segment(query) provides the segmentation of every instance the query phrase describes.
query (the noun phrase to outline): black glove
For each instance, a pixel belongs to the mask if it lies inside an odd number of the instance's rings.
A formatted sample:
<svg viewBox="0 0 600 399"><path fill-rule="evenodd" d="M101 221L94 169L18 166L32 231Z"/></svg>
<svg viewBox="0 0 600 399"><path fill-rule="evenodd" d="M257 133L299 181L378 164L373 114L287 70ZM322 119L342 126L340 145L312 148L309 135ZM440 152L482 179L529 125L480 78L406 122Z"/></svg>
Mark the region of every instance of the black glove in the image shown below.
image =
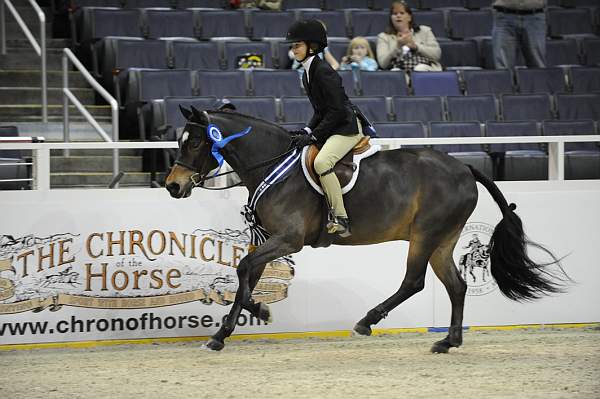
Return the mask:
<svg viewBox="0 0 600 399"><path fill-rule="evenodd" d="M304 130L301 130L297 131L290 132L292 135L292 141L290 146L294 146L300 149L306 146L311 144L315 141L313 135L309 134Z"/></svg>

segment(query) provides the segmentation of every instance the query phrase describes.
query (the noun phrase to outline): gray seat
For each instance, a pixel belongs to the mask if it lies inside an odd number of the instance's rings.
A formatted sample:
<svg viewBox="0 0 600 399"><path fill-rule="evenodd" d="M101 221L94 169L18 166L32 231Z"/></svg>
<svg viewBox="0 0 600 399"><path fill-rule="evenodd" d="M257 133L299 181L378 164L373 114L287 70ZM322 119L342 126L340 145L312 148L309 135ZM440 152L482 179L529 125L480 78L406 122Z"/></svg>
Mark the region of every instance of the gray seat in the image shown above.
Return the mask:
<svg viewBox="0 0 600 399"><path fill-rule="evenodd" d="M226 0L177 0L177 8L208 8L221 9L226 6Z"/></svg>
<svg viewBox="0 0 600 399"><path fill-rule="evenodd" d="M310 8L321 8L322 4L322 0L282 0L282 9L285 10L295 9Z"/></svg>
<svg viewBox="0 0 600 399"><path fill-rule="evenodd" d="M461 95L457 72L453 71L441 71L439 72L411 72L411 78L413 91L416 96L437 95Z"/></svg>
<svg viewBox="0 0 600 399"><path fill-rule="evenodd" d="M385 26L387 26L390 17L388 11L354 10L350 12L350 16L352 29L352 37L361 36L375 36L382 32Z"/></svg>
<svg viewBox="0 0 600 399"><path fill-rule="evenodd" d="M493 121L498 119L498 113L494 96L490 95L482 95L480 96L448 96L447 99L448 114L449 120L457 122L462 121L475 121L484 122L489 120Z"/></svg>
<svg viewBox="0 0 600 399"><path fill-rule="evenodd" d="M142 27L140 10L136 9L104 8L87 7L83 9L82 32L81 41L94 41L107 36L134 37L142 37L141 25Z"/></svg>
<svg viewBox="0 0 600 399"><path fill-rule="evenodd" d="M570 69L570 75L572 88L572 92L578 94L591 93L595 92L600 93L600 67L575 67Z"/></svg>
<svg viewBox="0 0 600 399"><path fill-rule="evenodd" d="M219 37L246 37L247 34L244 15L242 11L228 11L222 10L214 11L201 11L196 14L200 27L202 39L207 39Z"/></svg>
<svg viewBox="0 0 600 399"><path fill-rule="evenodd" d="M558 119L564 120L587 119L592 119L596 121L600 121L600 94L556 94L556 102Z"/></svg>
<svg viewBox="0 0 600 399"><path fill-rule="evenodd" d="M176 41L169 41L169 50L170 57L172 57L174 68L179 69L220 69L219 55L217 43L213 42Z"/></svg>
<svg viewBox="0 0 600 399"><path fill-rule="evenodd" d="M462 8L464 4L463 5L463 0L420 0L420 8L425 9L439 8L458 7Z"/></svg>
<svg viewBox="0 0 600 399"><path fill-rule="evenodd" d="M329 10L344 9L368 9L370 5L370 0L325 0L325 8Z"/></svg>
<svg viewBox="0 0 600 399"><path fill-rule="evenodd" d="M564 70L561 68L517 68L515 71L516 78L520 93L561 93L566 92L566 80Z"/></svg>
<svg viewBox="0 0 600 399"><path fill-rule="evenodd" d="M376 131L377 137L382 138L423 138L427 137L426 127L420 122L390 122L388 123L375 123L374 126ZM410 148L423 147L423 145L411 145L409 146L403 145L402 148Z"/></svg>
<svg viewBox="0 0 600 399"><path fill-rule="evenodd" d="M345 16L343 11L300 11L299 18L304 20L313 19L317 19L323 22L326 26L328 36L347 37L348 33Z"/></svg>
<svg viewBox="0 0 600 399"><path fill-rule="evenodd" d="M465 85L465 92L469 95L491 94L512 93L514 90L513 83L511 74L509 70L466 70L461 71Z"/></svg>
<svg viewBox="0 0 600 399"><path fill-rule="evenodd" d="M244 96L249 95L246 77L244 71L205 71L199 70L197 74L199 90L199 94L203 96L213 95L218 97L233 96Z"/></svg>
<svg viewBox="0 0 600 399"><path fill-rule="evenodd" d="M443 113L442 98L438 96L425 96L421 97L405 96L396 96L392 98L394 113L397 121L408 122L421 122L426 123L432 121L444 121Z"/></svg>
<svg viewBox="0 0 600 399"><path fill-rule="evenodd" d="M357 106L358 106L363 113L372 123L379 122L383 122L388 121L388 114L386 106L386 101L385 97L381 96L378 97L374 96L372 97L354 97L350 98L350 101Z"/></svg>
<svg viewBox="0 0 600 399"><path fill-rule="evenodd" d="M246 59L245 55L250 54L257 54L262 56L263 63L262 67L269 68L273 66L270 43L265 42L255 42L229 41L224 44L224 50L226 65L226 69L231 70L241 67L238 64L238 59L242 58L241 62Z"/></svg>
<svg viewBox="0 0 600 399"><path fill-rule="evenodd" d="M579 65L580 63L578 47L577 43L575 39L570 38L566 39L546 40L546 66L575 65Z"/></svg>
<svg viewBox="0 0 600 399"><path fill-rule="evenodd" d="M342 80L342 84L348 97L353 96L360 94L359 88L358 84L360 83L356 80L356 74L351 71L338 71L337 72L340 76Z"/></svg>
<svg viewBox="0 0 600 399"><path fill-rule="evenodd" d="M151 7L170 8L174 2L170 0L124 0L124 6L127 8L146 8Z"/></svg>
<svg viewBox="0 0 600 399"><path fill-rule="evenodd" d="M502 114L504 120L507 121L530 120L535 120L540 121L548 119L553 119L553 115L550 98L548 94L521 94L519 95L505 94L501 96Z"/></svg>
<svg viewBox="0 0 600 399"><path fill-rule="evenodd" d="M592 66L600 66L600 38L587 38L582 41L582 48L585 59L585 65Z"/></svg>
<svg viewBox="0 0 600 399"><path fill-rule="evenodd" d="M255 70L251 72L252 86L252 93L257 96L273 96L277 97L290 96L299 96L303 94L302 91L301 83L298 78L298 74L296 71L288 70L277 70L267 71Z"/></svg>
<svg viewBox="0 0 600 399"><path fill-rule="evenodd" d="M550 7L547 11L547 20L549 35L554 37L575 34L594 34L592 15L589 9L585 8L558 8Z"/></svg>
<svg viewBox="0 0 600 399"><path fill-rule="evenodd" d="M268 37L285 37L288 28L290 27L294 20L294 16L292 12L255 11L250 14L251 22L252 38L256 40Z"/></svg>
<svg viewBox="0 0 600 399"><path fill-rule="evenodd" d="M196 37L196 31L193 12L189 10L151 9L145 9L143 12L145 19L146 36L151 38L172 37Z"/></svg>
<svg viewBox="0 0 600 399"><path fill-rule="evenodd" d="M408 89L405 74L400 71L361 71L359 75L361 92L362 95L370 96L377 95L391 96L400 95L408 95Z"/></svg>
<svg viewBox="0 0 600 399"><path fill-rule="evenodd" d="M444 38L448 38L449 36L446 30L445 18L443 11L439 10L434 10L426 11L415 10L413 13L413 20L416 25L424 25L429 26L432 30L437 39Z"/></svg>
<svg viewBox="0 0 600 399"><path fill-rule="evenodd" d="M448 15L448 20L450 35L451 38L456 39L462 39L471 37L486 36L490 36L492 31L493 17L491 9L485 9L481 10L449 10Z"/></svg>
<svg viewBox="0 0 600 399"><path fill-rule="evenodd" d="M170 141L177 140L176 130L185 126L187 121L181 112L179 106L182 106L188 109L192 106L200 110L211 109L218 99L214 96L200 97L172 97L168 96L163 99L152 100L152 119L153 131L165 141Z"/></svg>
<svg viewBox="0 0 600 399"><path fill-rule="evenodd" d="M481 60L479 55L477 43L472 40L460 40L458 41L442 41L439 43L442 53L441 64L446 67L481 67Z"/></svg>
<svg viewBox="0 0 600 399"><path fill-rule="evenodd" d="M548 157L541 145L533 143L511 143L509 144L490 144L489 149L495 159L495 178L498 180L544 180L548 178ZM486 124L486 135L491 137L510 136L535 136L540 135L535 121L525 121L503 122L488 121Z"/></svg>
<svg viewBox="0 0 600 399"><path fill-rule="evenodd" d="M276 122L278 118L276 108L274 97L227 97L235 106L238 112L272 122Z"/></svg>
<svg viewBox="0 0 600 399"><path fill-rule="evenodd" d="M304 124L303 127L311 119L314 113L313 107L307 97L304 96L300 97L281 97L282 111L282 120L288 123L295 123L300 122Z"/></svg>

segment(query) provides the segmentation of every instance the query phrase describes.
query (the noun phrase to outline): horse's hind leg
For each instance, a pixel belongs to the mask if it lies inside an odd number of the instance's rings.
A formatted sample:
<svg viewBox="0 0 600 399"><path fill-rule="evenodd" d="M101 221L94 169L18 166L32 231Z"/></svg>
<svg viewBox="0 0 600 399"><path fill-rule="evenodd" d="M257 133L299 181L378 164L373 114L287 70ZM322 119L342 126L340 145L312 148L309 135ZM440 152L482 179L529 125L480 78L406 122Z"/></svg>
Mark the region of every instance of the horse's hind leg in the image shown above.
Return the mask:
<svg viewBox="0 0 600 399"><path fill-rule="evenodd" d="M371 335L371 326L377 323L386 316L392 310L406 300L424 288L427 265L430 257L432 253L437 246L437 243L433 244L431 237L424 237L420 240L411 239L408 253L406 273L404 278L398 291L386 300L368 312L366 316L357 323L354 328L355 332L362 335Z"/></svg>
<svg viewBox="0 0 600 399"><path fill-rule="evenodd" d="M436 353L447 353L450 347L459 347L462 343L462 327L464 304L467 286L456 267L452 255L458 237L456 237L448 244L444 244L435 250L430 260L430 263L436 275L444 285L450 298L452 308L451 321L448 334L444 339L434 343L430 351Z"/></svg>

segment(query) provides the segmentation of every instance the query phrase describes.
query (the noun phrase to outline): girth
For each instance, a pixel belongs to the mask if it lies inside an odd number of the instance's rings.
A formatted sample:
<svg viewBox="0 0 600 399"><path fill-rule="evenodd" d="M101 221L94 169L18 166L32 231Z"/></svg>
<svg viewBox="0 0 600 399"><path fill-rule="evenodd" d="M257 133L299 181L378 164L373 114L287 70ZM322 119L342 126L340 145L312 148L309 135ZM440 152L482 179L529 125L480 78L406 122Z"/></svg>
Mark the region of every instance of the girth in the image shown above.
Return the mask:
<svg viewBox="0 0 600 399"><path fill-rule="evenodd" d="M341 188L345 186L349 183L356 168L356 164L352 161L355 154L362 154L371 148L370 140L370 136L365 136L356 144L354 148L345 155L341 160L337 162L333 169L340 183ZM320 150L315 144L311 144L306 153L305 160L305 164L308 165L308 171L315 182L321 186L319 177L314 169L314 161Z"/></svg>

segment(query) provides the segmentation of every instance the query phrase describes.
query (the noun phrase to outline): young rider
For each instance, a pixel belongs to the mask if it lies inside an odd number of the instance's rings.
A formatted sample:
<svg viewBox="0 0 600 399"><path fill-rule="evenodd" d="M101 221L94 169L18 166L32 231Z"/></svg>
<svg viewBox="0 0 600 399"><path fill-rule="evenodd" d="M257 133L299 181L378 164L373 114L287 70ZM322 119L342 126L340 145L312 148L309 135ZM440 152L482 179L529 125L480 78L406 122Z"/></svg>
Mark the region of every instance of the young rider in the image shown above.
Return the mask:
<svg viewBox="0 0 600 399"><path fill-rule="evenodd" d="M333 170L334 165L359 142L363 135L361 122L358 118L360 112L349 100L344 91L340 77L327 62L322 61L317 55L327 46L327 39L324 27L318 20L297 21L288 29L286 40L291 43L295 59L304 65L303 85L314 110L314 115L308 124L304 129L293 132L293 144L300 148L315 142L323 145L314 162L315 172L320 176L320 181L330 206L330 220L327 226L329 233L336 233L343 237L351 236L348 215L344 206L340 184Z"/></svg>

